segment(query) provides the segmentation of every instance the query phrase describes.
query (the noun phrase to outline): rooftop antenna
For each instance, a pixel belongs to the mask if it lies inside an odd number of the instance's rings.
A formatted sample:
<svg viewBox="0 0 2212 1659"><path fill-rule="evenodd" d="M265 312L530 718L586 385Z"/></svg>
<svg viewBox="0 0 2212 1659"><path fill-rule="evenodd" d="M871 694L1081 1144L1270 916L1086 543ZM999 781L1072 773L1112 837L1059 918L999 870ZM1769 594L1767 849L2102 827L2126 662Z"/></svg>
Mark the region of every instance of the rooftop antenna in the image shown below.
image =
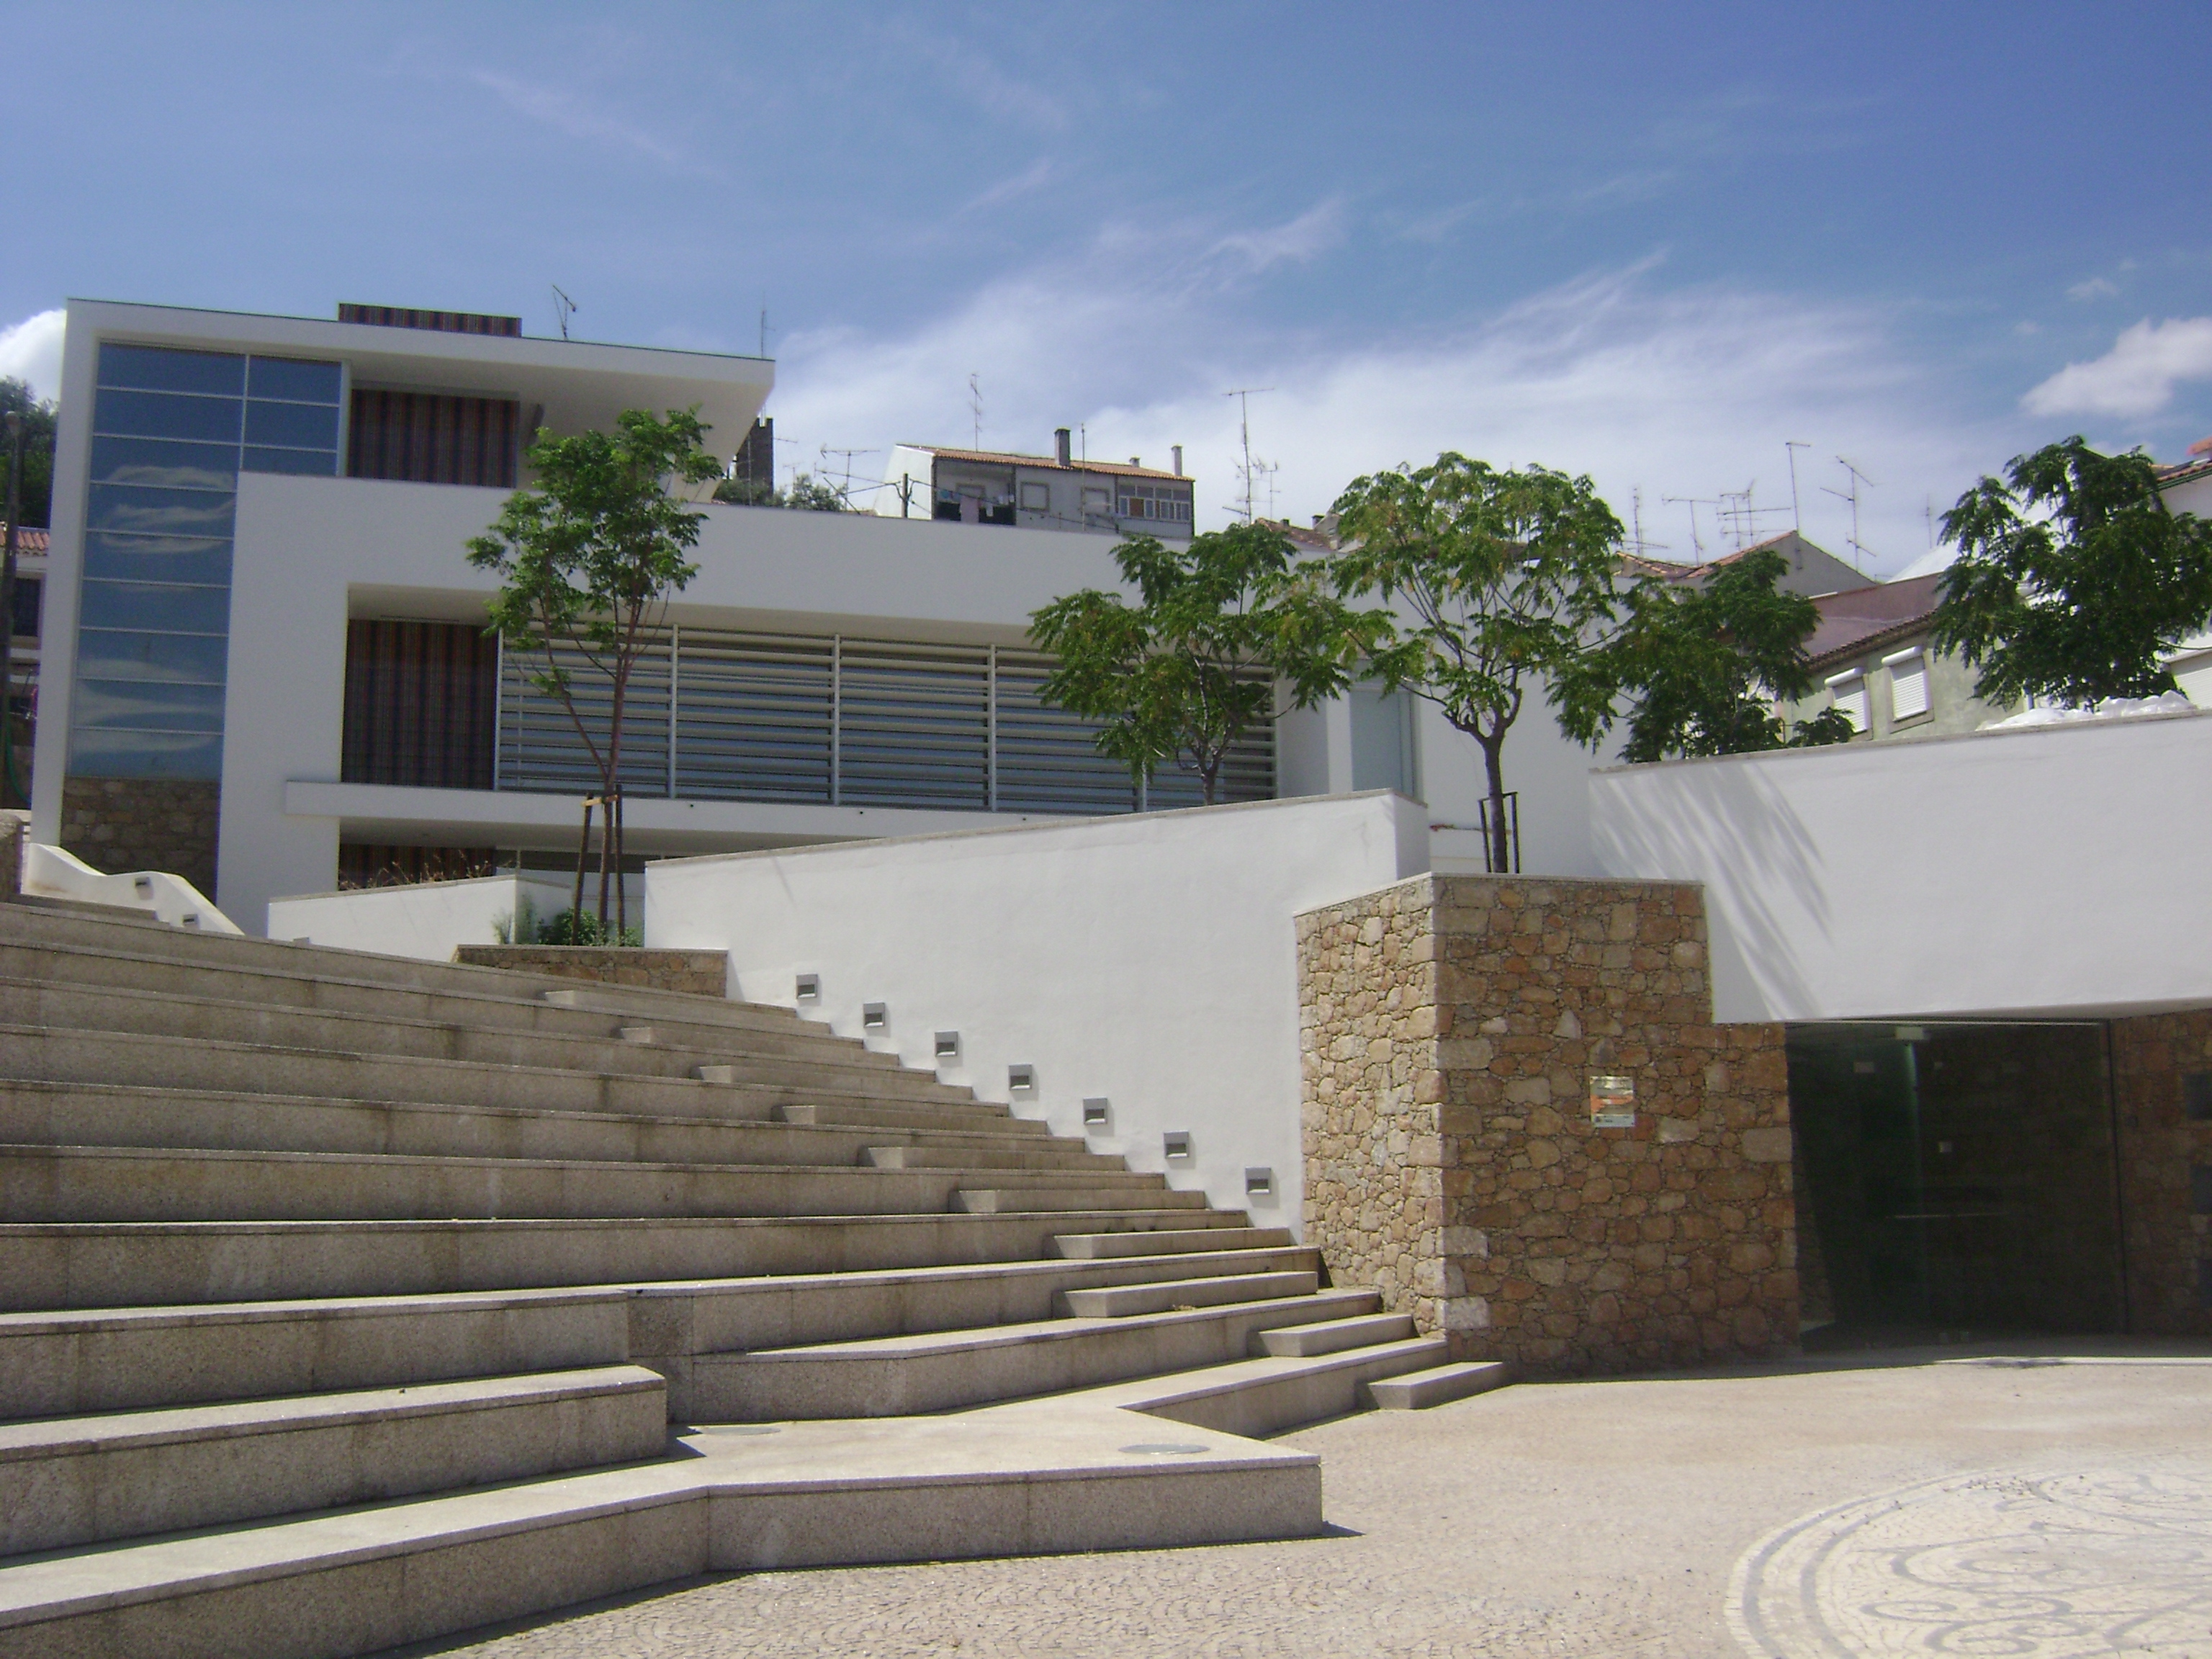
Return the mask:
<svg viewBox="0 0 2212 1659"><path fill-rule="evenodd" d="M1633 488L1632 495L1632 545L1635 554L1639 557L1647 557L1651 550L1667 551L1668 544L1648 541L1643 526L1642 515L1641 485Z"/></svg>
<svg viewBox="0 0 2212 1659"><path fill-rule="evenodd" d="M1789 461L1791 493L1791 509L1793 516L1793 530L1802 535L1802 517L1800 507L1797 479L1795 468L1795 451L1798 448L1811 448L1810 443L1801 441L1785 441L1785 449Z"/></svg>
<svg viewBox="0 0 2212 1659"><path fill-rule="evenodd" d="M1778 507L1761 507L1755 505L1756 479L1753 479L1741 492L1722 492L1717 519L1723 522L1725 531L1735 543L1736 550L1740 552L1760 539L1757 520L1760 517L1775 515L1784 509Z"/></svg>
<svg viewBox="0 0 2212 1659"><path fill-rule="evenodd" d="M1929 552L1934 551L1938 544L1933 511L1932 494L1926 497L1925 513L1927 520Z"/></svg>
<svg viewBox="0 0 2212 1659"><path fill-rule="evenodd" d="M579 308L574 301L556 284L550 284L560 335L564 341L569 339L568 319Z"/></svg>
<svg viewBox="0 0 2212 1659"><path fill-rule="evenodd" d="M1875 482L1846 458L1838 455L1835 460L1846 470L1850 480L1849 491L1841 491L1822 485L1824 491L1848 502L1851 511L1852 529L1849 544L1857 556L1852 559L1853 567L1862 574L1866 574L1861 560L1870 556L1859 537L1861 486L1875 487Z"/></svg>
<svg viewBox="0 0 2212 1659"><path fill-rule="evenodd" d="M1249 432L1249 396L1273 392L1275 388L1240 388L1224 392L1224 397L1235 397L1240 401L1240 439L1243 459L1240 470L1243 483L1242 517L1248 525L1254 520L1255 477Z"/></svg>
<svg viewBox="0 0 2212 1659"><path fill-rule="evenodd" d="M881 453L874 449L833 448L824 444L819 447L823 476L828 476L828 459L834 455L842 458L841 475L843 488L839 492L849 507L854 486L851 462L855 456Z"/></svg>
<svg viewBox="0 0 2212 1659"><path fill-rule="evenodd" d="M1684 504L1689 507L1693 549L1697 556L1697 563L1705 562L1705 549L1698 532L1696 507L1699 504L1711 505L1718 509L1722 504L1719 498L1662 497L1662 502L1668 504Z"/></svg>
<svg viewBox="0 0 2212 1659"><path fill-rule="evenodd" d="M980 450L980 437L983 410L979 374L972 372L969 378L969 384L973 425L973 440L971 447Z"/></svg>
<svg viewBox="0 0 2212 1659"><path fill-rule="evenodd" d="M767 356L767 337L769 331L769 314L763 291L759 314L758 356L764 359Z"/></svg>

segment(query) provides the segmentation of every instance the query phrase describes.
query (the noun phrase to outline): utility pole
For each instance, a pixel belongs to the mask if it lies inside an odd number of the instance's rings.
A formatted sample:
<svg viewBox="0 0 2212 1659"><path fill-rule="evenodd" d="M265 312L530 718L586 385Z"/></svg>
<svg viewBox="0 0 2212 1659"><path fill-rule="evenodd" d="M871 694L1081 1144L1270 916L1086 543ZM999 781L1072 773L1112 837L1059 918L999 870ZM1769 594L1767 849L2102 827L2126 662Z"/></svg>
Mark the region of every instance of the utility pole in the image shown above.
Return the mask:
<svg viewBox="0 0 2212 1659"><path fill-rule="evenodd" d="M968 379L973 422L972 448L980 451L980 437L983 410L979 374L972 373Z"/></svg>
<svg viewBox="0 0 2212 1659"><path fill-rule="evenodd" d="M5 505L4 556L0 556L0 778L5 781L0 793L11 798L17 793L15 770L12 643L14 635L21 473L24 438L22 414L10 410L5 417L9 453Z"/></svg>

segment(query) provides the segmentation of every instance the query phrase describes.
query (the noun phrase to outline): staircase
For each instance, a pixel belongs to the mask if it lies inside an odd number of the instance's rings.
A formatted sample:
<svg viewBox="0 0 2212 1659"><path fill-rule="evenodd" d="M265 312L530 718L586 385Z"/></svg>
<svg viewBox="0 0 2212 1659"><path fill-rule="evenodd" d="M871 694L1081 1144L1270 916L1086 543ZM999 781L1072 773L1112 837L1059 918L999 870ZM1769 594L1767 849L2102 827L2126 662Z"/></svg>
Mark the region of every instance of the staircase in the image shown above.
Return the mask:
<svg viewBox="0 0 2212 1659"><path fill-rule="evenodd" d="M1029 1121L777 1009L226 936L75 903L0 902L0 1652L353 1655L706 1571L1201 1542L1312 1534L1322 1527L1316 1459L1245 1438L1378 1403L1425 1405L1502 1381L1498 1368L1457 1367L1367 1290L1322 1287L1316 1252Z"/></svg>

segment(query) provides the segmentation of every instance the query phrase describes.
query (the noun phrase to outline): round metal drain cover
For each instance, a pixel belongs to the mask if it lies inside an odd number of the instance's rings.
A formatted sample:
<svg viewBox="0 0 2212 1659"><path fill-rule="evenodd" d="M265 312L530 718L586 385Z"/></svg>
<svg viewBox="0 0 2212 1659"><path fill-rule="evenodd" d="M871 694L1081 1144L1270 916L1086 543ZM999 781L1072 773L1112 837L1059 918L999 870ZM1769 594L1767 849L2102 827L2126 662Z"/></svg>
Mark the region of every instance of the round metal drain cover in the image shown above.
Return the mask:
<svg viewBox="0 0 2212 1659"><path fill-rule="evenodd" d="M1120 1450L1126 1454L1138 1454L1160 1455L1182 1455L1202 1454L1210 1451L1211 1448L1204 1444L1180 1443L1146 1443L1121 1447Z"/></svg>

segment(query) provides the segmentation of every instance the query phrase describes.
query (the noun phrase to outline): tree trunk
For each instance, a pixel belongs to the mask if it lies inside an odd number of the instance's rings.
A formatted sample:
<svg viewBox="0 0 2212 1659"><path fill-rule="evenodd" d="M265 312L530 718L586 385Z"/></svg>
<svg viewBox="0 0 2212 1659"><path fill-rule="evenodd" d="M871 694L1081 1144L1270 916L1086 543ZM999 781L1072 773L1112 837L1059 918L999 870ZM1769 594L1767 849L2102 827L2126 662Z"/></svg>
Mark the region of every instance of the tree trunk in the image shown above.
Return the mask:
<svg viewBox="0 0 2212 1659"><path fill-rule="evenodd" d="M616 794L613 809L614 816L617 915L615 944L623 944L627 932L626 888L626 836L623 793L618 789Z"/></svg>
<svg viewBox="0 0 2212 1659"><path fill-rule="evenodd" d="M1502 769L1502 749L1505 733L1503 728L1495 733L1477 732L1477 739L1484 753L1489 793L1489 843L1486 860L1492 873L1513 873Z"/></svg>

